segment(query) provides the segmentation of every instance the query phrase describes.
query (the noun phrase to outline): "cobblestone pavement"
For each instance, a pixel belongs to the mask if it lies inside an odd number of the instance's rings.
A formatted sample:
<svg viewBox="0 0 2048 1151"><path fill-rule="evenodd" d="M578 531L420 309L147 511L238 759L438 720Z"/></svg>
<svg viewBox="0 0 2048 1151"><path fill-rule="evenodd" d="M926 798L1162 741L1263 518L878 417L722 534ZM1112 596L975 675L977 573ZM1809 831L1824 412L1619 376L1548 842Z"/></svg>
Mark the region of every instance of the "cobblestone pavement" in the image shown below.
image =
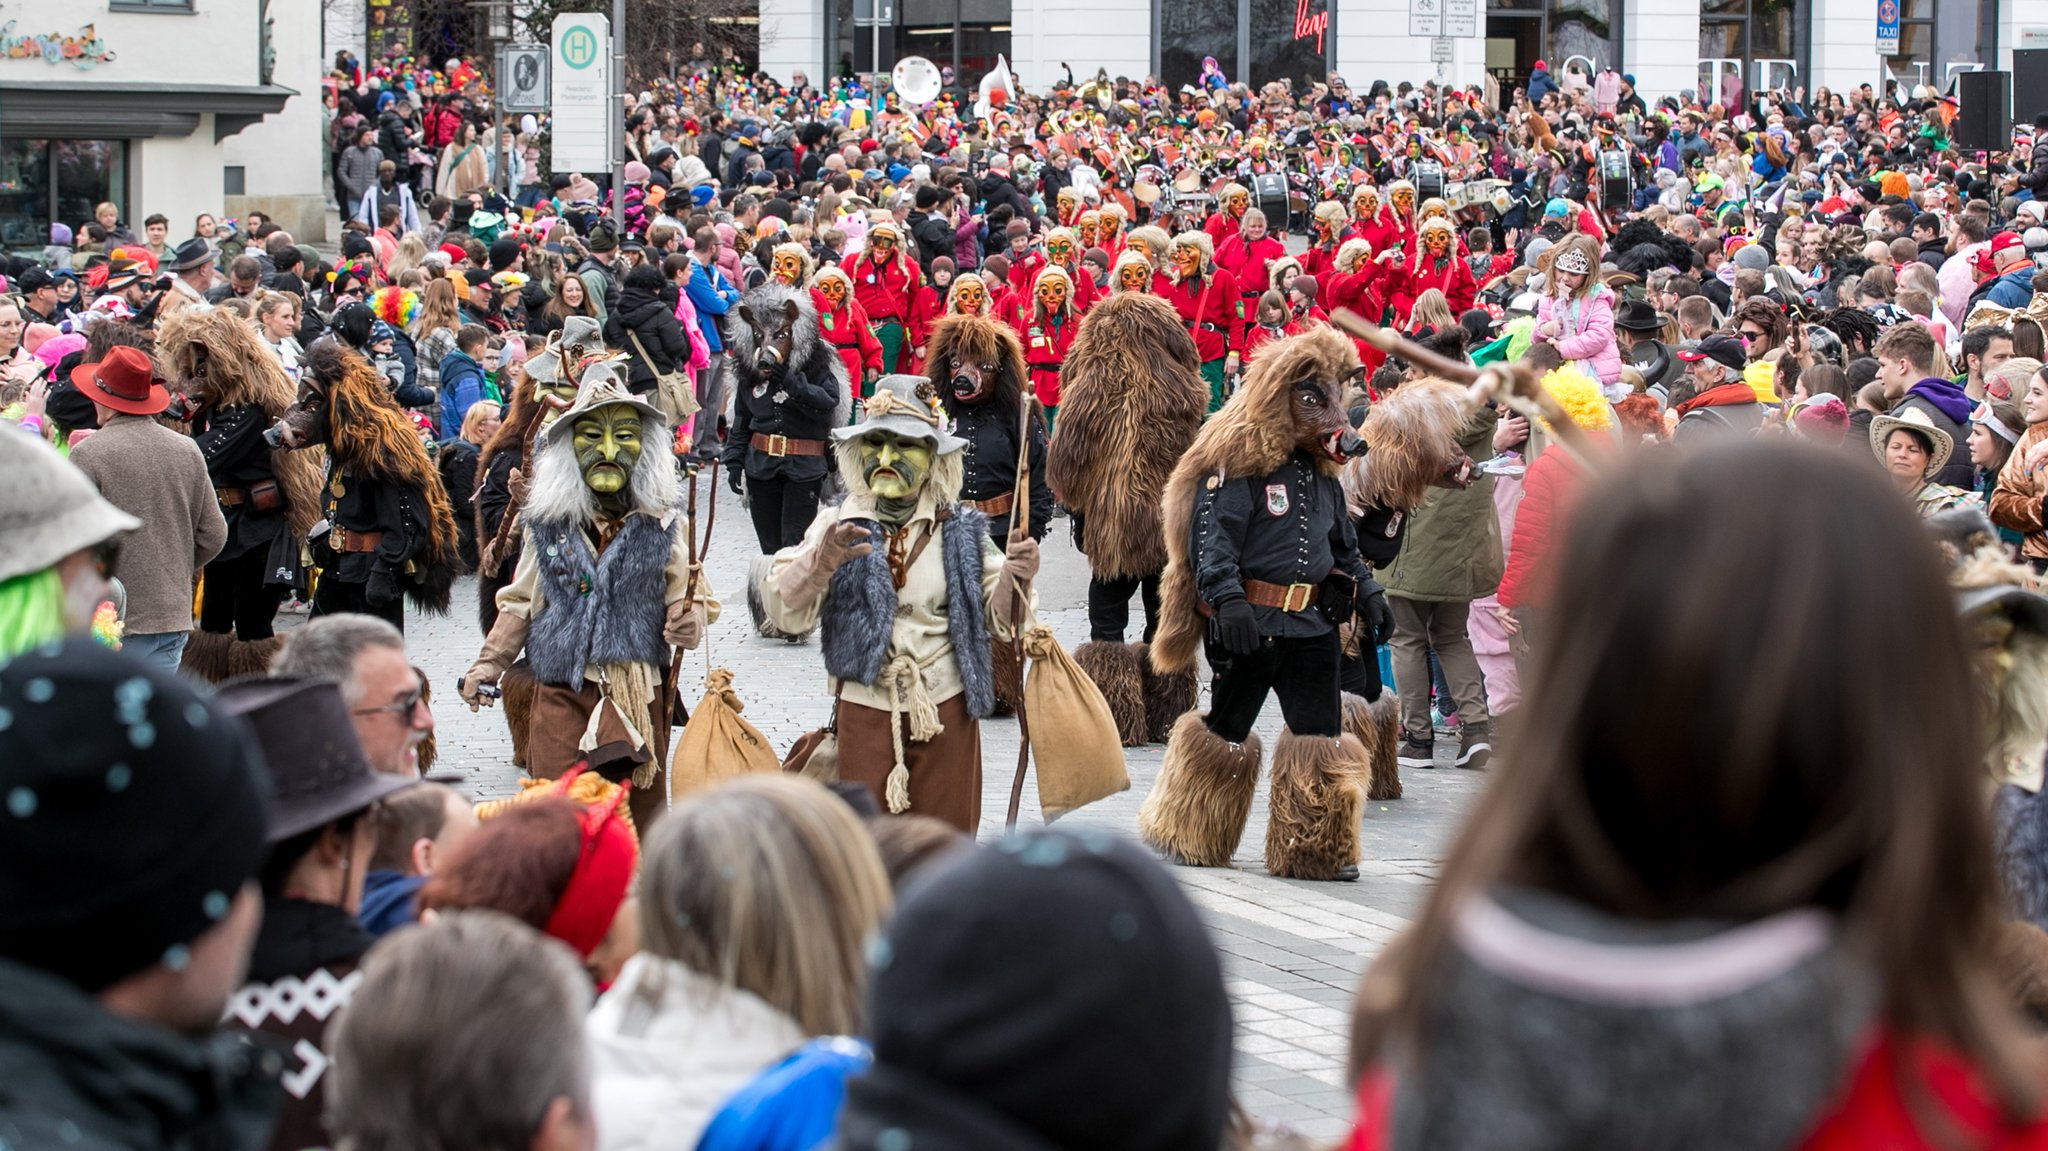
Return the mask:
<svg viewBox="0 0 2048 1151"><path fill-rule="evenodd" d="M1259 793L1233 869L1179 869L1176 873L1214 932L1235 1010L1238 1096L1252 1114L1318 1138L1341 1135L1353 1109L1343 1082L1350 1002L1359 973L1418 905L1459 816L1482 782L1481 775L1448 766L1455 741L1439 740L1440 768L1406 775L1402 800L1367 803L1360 879L1355 883L1310 883L1273 878L1262 867L1266 796ZM791 645L753 635L743 597L744 573L755 546L745 511L720 482L716 537L705 567L726 609L708 637L712 664L731 668L745 714L780 750L824 721L830 706L817 644ZM409 647L430 676L436 695L440 772L462 772L472 798L494 798L518 789L501 714L492 709L473 715L455 700L454 684L479 649L472 579L463 580L449 616L408 619ZM1039 617L1069 649L1087 639L1085 559L1075 551L1064 519L1046 539L1044 568L1038 582ZM1006 719L983 724L985 775L981 839L999 837L1018 749L1017 723ZM1132 832L1138 806L1159 770L1163 749L1157 745L1127 750L1131 789L1066 817L1068 822ZM699 653L685 662L683 695L692 700L701 689L705 663ZM1269 703L1258 729L1270 748L1281 726L1277 705ZM1027 826L1042 819L1033 782L1027 780L1021 819ZM1142 616L1134 603L1133 636Z"/></svg>

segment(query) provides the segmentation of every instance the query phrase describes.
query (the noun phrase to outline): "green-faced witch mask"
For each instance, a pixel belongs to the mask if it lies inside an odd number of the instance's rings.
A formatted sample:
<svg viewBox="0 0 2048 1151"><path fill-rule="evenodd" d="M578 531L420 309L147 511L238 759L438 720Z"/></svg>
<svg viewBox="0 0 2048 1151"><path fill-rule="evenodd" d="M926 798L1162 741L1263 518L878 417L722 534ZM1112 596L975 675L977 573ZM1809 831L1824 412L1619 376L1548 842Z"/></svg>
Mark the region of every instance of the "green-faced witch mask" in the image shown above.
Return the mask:
<svg viewBox="0 0 2048 1151"><path fill-rule="evenodd" d="M878 501L887 504L914 502L930 474L933 454L931 445L923 441L904 438L889 432L876 430L863 435L857 445L863 479Z"/></svg>
<svg viewBox="0 0 2048 1151"><path fill-rule="evenodd" d="M576 416L572 429L572 441L577 462L585 483L602 498L621 494L630 487L632 474L643 449L642 420L639 412L623 405L605 405Z"/></svg>

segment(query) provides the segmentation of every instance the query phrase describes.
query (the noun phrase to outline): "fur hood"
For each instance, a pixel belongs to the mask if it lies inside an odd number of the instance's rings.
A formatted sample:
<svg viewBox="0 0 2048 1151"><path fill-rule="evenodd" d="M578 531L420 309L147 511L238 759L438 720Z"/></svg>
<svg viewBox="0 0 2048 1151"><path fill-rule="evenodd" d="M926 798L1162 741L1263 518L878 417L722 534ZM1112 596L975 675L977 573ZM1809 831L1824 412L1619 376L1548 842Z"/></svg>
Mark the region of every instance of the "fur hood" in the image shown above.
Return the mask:
<svg viewBox="0 0 2048 1151"><path fill-rule="evenodd" d="M957 417L960 404L949 385L945 366L957 358L979 365L997 364L995 387L986 404L1015 414L1021 401L1027 371L1021 341L1012 327L986 317L958 314L942 318L933 325L927 342L926 371L948 416Z"/></svg>
<svg viewBox="0 0 2048 1151"><path fill-rule="evenodd" d="M1153 295L1120 292L1096 303L1086 315L1062 368L1058 432L1047 449L1047 480L1060 502L1083 519L1083 546L1095 574L1106 579L1153 575L1165 566L1167 557L1161 536L1160 499L1175 466L1200 431L1209 398L1192 340L1173 305Z"/></svg>

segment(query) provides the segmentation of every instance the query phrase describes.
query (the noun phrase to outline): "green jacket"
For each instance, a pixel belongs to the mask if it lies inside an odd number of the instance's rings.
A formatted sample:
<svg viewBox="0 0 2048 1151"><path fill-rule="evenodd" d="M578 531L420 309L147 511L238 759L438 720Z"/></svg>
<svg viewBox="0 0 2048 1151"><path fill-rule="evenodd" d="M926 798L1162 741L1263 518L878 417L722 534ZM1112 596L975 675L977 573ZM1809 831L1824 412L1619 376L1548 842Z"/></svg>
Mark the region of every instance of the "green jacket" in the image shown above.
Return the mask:
<svg viewBox="0 0 2048 1151"><path fill-rule="evenodd" d="M1392 563L1376 576L1388 594L1424 601L1465 601L1483 597L1496 591L1504 570L1504 554L1493 499L1494 477L1477 473L1467 489L1435 488L1411 514L1401 549ZM1475 464L1493 457L1491 442L1498 416L1488 408L1475 416L1460 433L1460 445Z"/></svg>

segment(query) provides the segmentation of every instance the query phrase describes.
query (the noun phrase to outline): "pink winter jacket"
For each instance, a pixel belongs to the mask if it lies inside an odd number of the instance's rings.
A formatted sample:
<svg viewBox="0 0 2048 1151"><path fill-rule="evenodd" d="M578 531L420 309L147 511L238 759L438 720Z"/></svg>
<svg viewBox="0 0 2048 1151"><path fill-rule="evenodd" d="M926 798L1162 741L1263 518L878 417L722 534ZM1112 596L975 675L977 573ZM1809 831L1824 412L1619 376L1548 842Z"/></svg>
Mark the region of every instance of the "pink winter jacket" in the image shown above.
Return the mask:
<svg viewBox="0 0 2048 1151"><path fill-rule="evenodd" d="M1614 329L1614 293L1602 284L1591 296L1574 308L1552 296L1543 297L1537 310L1537 326L1554 321L1560 326L1559 334L1551 341L1565 361L1582 361L1604 385L1619 382L1623 364Z"/></svg>

